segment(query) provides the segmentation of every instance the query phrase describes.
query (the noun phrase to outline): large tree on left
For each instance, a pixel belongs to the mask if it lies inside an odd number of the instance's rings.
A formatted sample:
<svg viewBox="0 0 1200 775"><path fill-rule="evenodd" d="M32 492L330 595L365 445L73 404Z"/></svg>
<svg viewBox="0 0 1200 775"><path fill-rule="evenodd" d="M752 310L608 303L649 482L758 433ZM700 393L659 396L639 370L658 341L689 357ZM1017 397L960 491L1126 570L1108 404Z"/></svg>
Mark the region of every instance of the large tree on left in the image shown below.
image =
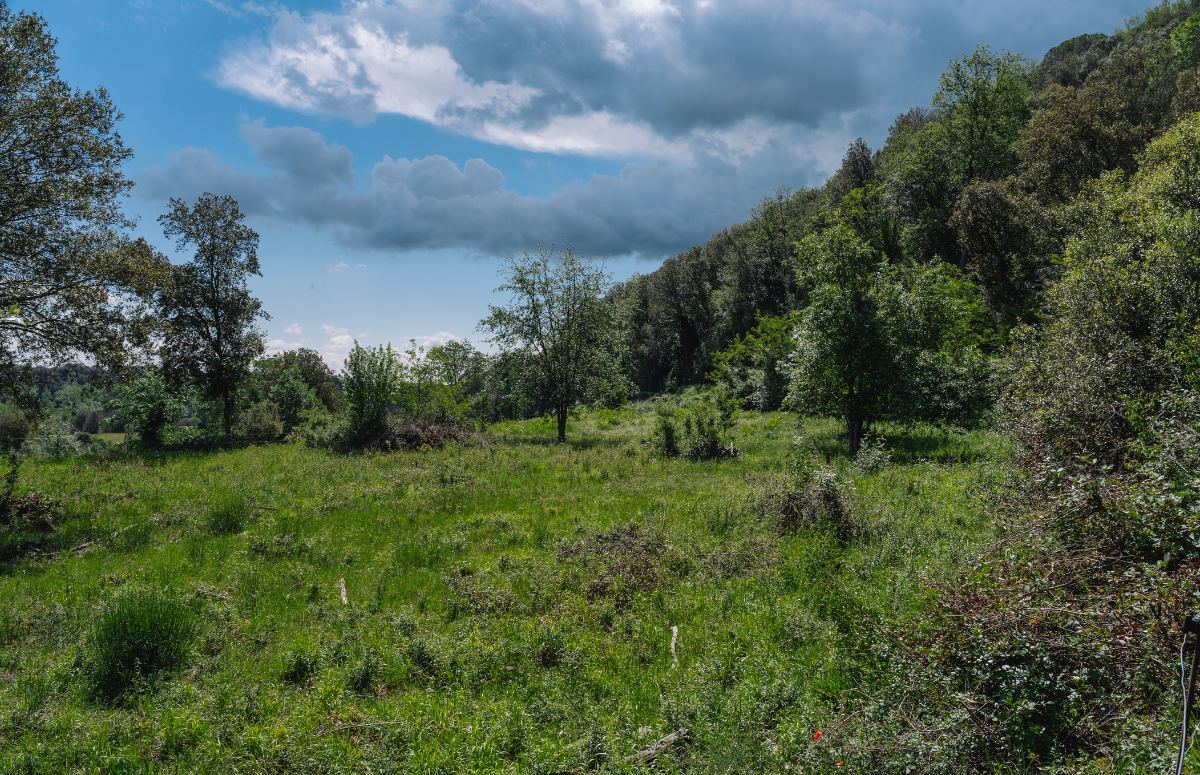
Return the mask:
<svg viewBox="0 0 1200 775"><path fill-rule="evenodd" d="M270 319L246 286L249 274L261 275L257 258L258 233L244 223L236 199L204 193L193 206L173 197L170 211L158 218L167 236L176 238L178 248L195 247L194 257L187 263L171 267L172 282L159 295L159 313L168 329L159 353L169 383L194 385L203 397L222 406L226 448L232 448L232 422L237 392L250 375L253 363L265 350L262 331L254 327L258 318Z"/></svg>
<svg viewBox="0 0 1200 775"><path fill-rule="evenodd" d="M0 1L0 307L0 391L33 411L38 406L33 387L36 367L74 360L92 361L104 378L119 375L148 353L156 326L147 302L167 277L169 264L142 240L127 235L134 224L121 213L120 202L132 184L122 175L121 166L131 155L114 128L122 117L102 87L90 92L75 90L58 77L55 43L43 18L35 14L13 13Z"/></svg>

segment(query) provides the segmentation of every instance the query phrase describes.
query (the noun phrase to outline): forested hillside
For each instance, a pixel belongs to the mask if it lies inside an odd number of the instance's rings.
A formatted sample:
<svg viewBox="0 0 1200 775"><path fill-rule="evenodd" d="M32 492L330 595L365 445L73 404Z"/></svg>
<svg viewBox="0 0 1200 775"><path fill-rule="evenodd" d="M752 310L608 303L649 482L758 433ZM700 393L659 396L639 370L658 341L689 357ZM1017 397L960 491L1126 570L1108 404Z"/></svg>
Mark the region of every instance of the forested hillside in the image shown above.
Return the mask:
<svg viewBox="0 0 1200 775"><path fill-rule="evenodd" d="M805 307L808 290L796 283L794 243L825 228L831 216L844 217L864 240L895 262L946 262L974 284L989 314L980 329L981 342L993 353L1005 344L1014 325L1039 322L1048 289L1060 272L1057 262L1077 220L1072 204L1089 182L1110 171L1134 172L1139 153L1154 139L1200 106L1200 20L1192 17L1198 6L1190 1L1155 6L1113 34L1086 34L1061 43L1037 61L983 47L947 69L929 106L916 107L894 120L883 148L873 150L860 140L849 148L837 173L821 189L781 190L763 200L748 220L717 233L706 243L668 258L660 269L617 285L608 299L621 310L630 377L644 394L704 381L717 355L756 327L760 316L782 316Z"/></svg>

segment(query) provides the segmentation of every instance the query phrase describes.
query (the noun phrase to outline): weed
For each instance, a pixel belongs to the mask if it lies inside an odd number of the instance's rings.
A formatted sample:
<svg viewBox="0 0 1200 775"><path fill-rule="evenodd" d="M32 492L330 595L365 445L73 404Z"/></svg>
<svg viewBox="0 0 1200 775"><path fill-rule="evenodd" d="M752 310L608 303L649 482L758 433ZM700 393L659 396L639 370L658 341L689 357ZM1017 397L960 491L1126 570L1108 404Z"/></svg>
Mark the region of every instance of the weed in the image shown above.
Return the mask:
<svg viewBox="0 0 1200 775"><path fill-rule="evenodd" d="M319 656L309 647L302 645L295 645L290 649L285 658L281 676L285 682L296 685L303 685L309 682L317 673L319 669Z"/></svg>
<svg viewBox="0 0 1200 775"><path fill-rule="evenodd" d="M361 658L350 670L347 675L347 688L358 694L368 694L373 692L376 684L381 676L383 667L372 649L368 649Z"/></svg>

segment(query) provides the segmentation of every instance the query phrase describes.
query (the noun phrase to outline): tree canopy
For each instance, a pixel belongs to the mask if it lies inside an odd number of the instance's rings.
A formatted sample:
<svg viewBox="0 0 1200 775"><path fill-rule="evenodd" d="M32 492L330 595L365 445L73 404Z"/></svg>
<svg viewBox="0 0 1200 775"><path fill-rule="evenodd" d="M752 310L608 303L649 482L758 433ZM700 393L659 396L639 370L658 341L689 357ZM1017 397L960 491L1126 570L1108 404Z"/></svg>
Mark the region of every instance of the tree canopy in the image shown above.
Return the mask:
<svg viewBox="0 0 1200 775"><path fill-rule="evenodd" d="M148 302L168 277L168 263L142 240L133 240L128 233L134 224L121 212L121 200L131 186L120 168L131 156L115 127L122 117L102 87L89 91L74 90L58 76L56 44L43 18L35 14L15 14L0 2L0 307L9 313L0 320L0 390L36 413L37 402L29 398L36 367L84 359L101 368L101 380L121 375L147 355L157 326Z"/></svg>
<svg viewBox="0 0 1200 775"><path fill-rule="evenodd" d="M610 281L609 274L569 246L560 252L539 248L537 254L507 258L501 273L505 281L496 291L511 293L511 300L503 306L489 305L491 314L479 324L502 349L522 351L532 374L525 385L528 399L545 407L556 418L559 442L564 443L568 413L579 402L624 400L625 388L614 349L612 310L602 299Z"/></svg>
<svg viewBox="0 0 1200 775"><path fill-rule="evenodd" d="M243 223L244 218L233 197L205 194L191 207L179 199L171 199L171 210L158 218L167 236L176 238L178 250L194 246L193 258L185 264L171 267L171 282L158 296L158 311L168 328L160 352L167 379L175 384L194 384L204 398L221 402L227 447L233 446L232 428L237 391L250 373L253 362L264 353L263 333L255 327L256 320L269 318L247 288L247 276L260 274L256 252L259 235Z"/></svg>

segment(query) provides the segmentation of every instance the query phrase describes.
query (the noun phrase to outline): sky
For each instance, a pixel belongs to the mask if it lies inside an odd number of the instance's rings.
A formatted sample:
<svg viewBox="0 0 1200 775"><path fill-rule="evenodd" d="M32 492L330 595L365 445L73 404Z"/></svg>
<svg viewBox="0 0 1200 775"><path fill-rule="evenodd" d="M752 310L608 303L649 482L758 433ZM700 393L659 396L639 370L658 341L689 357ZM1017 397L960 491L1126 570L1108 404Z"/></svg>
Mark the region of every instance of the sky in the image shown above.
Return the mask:
<svg viewBox="0 0 1200 775"><path fill-rule="evenodd" d="M39 12L58 40L60 75L75 88L105 87L124 116L119 132L134 155L125 172L135 184L126 208L139 222L136 231L177 262L186 260L155 222L173 196L194 202L204 192L233 195L260 236L261 275L250 282L271 319L262 323L271 351L309 346L337 369L353 342L434 345L455 337L486 345L476 327L493 303L503 256L566 244L605 263L614 280L652 271L665 259L748 217L752 206L778 187L820 187L856 137L878 148L897 114L928 102L947 63L982 44L1036 58L1064 40L1087 32L1111 32L1147 1L1099 0L863 0L774 2L707 0L376 0L278 3L204 0L9 0L10 9Z"/></svg>

